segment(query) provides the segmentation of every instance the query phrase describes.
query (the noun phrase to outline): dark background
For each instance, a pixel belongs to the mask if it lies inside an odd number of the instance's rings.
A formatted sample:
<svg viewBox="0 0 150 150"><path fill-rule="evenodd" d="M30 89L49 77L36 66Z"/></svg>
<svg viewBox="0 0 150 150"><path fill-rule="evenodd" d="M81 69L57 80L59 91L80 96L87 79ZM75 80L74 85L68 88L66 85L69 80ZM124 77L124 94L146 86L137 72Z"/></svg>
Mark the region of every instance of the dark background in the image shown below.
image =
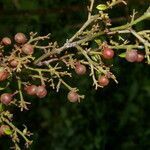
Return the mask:
<svg viewBox="0 0 150 150"><path fill-rule="evenodd" d="M106 88L95 91L91 85L92 83L88 76L80 77L75 77L76 82L74 81L69 82L74 86L78 86L86 97L80 104L73 104L68 102L66 98L67 90L62 88L58 94L51 90L50 89L48 96L42 100L26 97L30 101L32 101L32 106L28 112L20 113L17 109L15 112L14 121L17 126L22 129L22 124L26 124L31 132L35 133L32 137L34 141L31 147L31 150L110 150L139 150L150 149L150 97L150 69L148 65L143 63L139 64L128 63L125 61L115 57L113 71L117 77L119 84L117 85L113 82ZM7 0L0 0L0 37L7 36L13 37L16 32L23 32L27 34L31 31L37 32L41 35L52 33L51 37L52 41L57 40L60 45L68 38L79 29L86 19L87 15L86 7L89 1L85 0ZM114 25L119 25L125 23L129 18L132 13L132 9L138 10L139 12L137 16L143 13L148 8L149 0L128 0L128 7L119 6L110 11L110 15ZM0 150L8 150L11 143L8 138L0 139ZM145 21L136 25L133 29L140 30L143 28L148 29L148 21ZM97 0L97 3L101 1Z"/></svg>

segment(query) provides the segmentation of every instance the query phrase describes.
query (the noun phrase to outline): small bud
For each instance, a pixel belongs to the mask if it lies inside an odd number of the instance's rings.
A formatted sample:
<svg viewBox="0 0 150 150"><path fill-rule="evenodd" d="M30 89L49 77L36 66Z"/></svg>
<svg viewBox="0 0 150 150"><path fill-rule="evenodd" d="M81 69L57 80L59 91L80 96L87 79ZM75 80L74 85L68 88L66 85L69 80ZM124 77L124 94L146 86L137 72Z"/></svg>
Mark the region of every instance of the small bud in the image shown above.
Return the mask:
<svg viewBox="0 0 150 150"><path fill-rule="evenodd" d="M99 4L96 8L101 11L103 11L107 9L108 8L107 5L103 4Z"/></svg>

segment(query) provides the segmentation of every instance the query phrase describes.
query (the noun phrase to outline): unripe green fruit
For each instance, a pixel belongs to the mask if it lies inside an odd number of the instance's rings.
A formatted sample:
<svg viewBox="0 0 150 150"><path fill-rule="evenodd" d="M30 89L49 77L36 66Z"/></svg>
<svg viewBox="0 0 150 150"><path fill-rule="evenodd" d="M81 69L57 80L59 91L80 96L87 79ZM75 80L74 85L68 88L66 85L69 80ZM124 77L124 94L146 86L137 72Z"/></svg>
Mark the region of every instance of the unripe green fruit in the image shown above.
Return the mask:
<svg viewBox="0 0 150 150"><path fill-rule="evenodd" d="M0 128L0 136L2 136L6 135L5 132L6 130L10 130L10 127L7 125L1 125Z"/></svg>

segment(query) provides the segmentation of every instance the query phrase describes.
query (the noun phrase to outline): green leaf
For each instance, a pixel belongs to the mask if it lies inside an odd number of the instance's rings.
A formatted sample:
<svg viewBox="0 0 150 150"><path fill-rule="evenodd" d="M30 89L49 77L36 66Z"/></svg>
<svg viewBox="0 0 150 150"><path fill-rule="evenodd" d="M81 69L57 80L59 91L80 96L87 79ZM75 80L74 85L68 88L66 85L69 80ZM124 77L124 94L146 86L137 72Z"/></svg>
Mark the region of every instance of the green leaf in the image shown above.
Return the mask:
<svg viewBox="0 0 150 150"><path fill-rule="evenodd" d="M4 88L0 87L0 91L6 89Z"/></svg>
<svg viewBox="0 0 150 150"><path fill-rule="evenodd" d="M107 5L103 4L99 4L96 8L101 11L103 11L107 9L108 8Z"/></svg>
<svg viewBox="0 0 150 150"><path fill-rule="evenodd" d="M125 58L126 54L125 52L118 55L120 56L118 57Z"/></svg>
<svg viewBox="0 0 150 150"><path fill-rule="evenodd" d="M6 135L11 135L12 134L12 130L8 129L5 129L4 132Z"/></svg>

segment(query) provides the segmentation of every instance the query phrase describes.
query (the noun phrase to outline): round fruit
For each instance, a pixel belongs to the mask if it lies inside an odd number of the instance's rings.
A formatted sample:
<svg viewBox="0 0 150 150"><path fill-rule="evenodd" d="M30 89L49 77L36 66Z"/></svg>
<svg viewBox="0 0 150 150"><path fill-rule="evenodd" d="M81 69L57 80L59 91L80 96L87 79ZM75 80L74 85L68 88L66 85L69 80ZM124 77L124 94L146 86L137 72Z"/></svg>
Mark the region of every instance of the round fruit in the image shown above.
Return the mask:
<svg viewBox="0 0 150 150"><path fill-rule="evenodd" d="M137 50L127 50L125 58L128 62L135 62L137 60L138 56Z"/></svg>
<svg viewBox="0 0 150 150"><path fill-rule="evenodd" d="M28 95L36 95L37 91L37 86L35 85L32 85L25 87L25 89Z"/></svg>
<svg viewBox="0 0 150 150"><path fill-rule="evenodd" d="M79 97L79 96L75 91L71 91L69 92L67 97L69 101L73 103L78 101Z"/></svg>
<svg viewBox="0 0 150 150"><path fill-rule="evenodd" d="M79 63L79 65L78 63L75 67L75 72L79 75L84 75L86 72L86 67L83 65Z"/></svg>
<svg viewBox="0 0 150 150"><path fill-rule="evenodd" d="M34 49L32 45L30 44L25 44L22 48L23 53L28 54L26 55L30 55L34 53Z"/></svg>
<svg viewBox="0 0 150 150"><path fill-rule="evenodd" d="M16 59L12 60L9 62L12 68L13 66L14 68L17 67L19 62L17 61L19 60L14 60Z"/></svg>
<svg viewBox="0 0 150 150"><path fill-rule="evenodd" d="M109 83L109 79L105 76L103 75L98 77L98 82L100 86L107 86Z"/></svg>
<svg viewBox="0 0 150 150"><path fill-rule="evenodd" d="M13 97L12 98L12 94L8 93L5 93L1 95L0 99L1 103L7 105L11 102Z"/></svg>
<svg viewBox="0 0 150 150"><path fill-rule="evenodd" d="M114 51L111 49L107 47L104 47L102 51L102 54L105 59L112 59L114 56Z"/></svg>
<svg viewBox="0 0 150 150"><path fill-rule="evenodd" d="M46 90L45 86L41 85L42 86L38 86L36 91L36 95L40 98L44 98L47 94L47 90Z"/></svg>
<svg viewBox="0 0 150 150"><path fill-rule="evenodd" d="M3 68L1 66L0 71L0 81L3 81L7 79L9 75L8 71L7 71Z"/></svg>
<svg viewBox="0 0 150 150"><path fill-rule="evenodd" d="M2 43L5 45L11 45L11 39L7 37L5 37L2 39Z"/></svg>
<svg viewBox="0 0 150 150"><path fill-rule="evenodd" d="M14 38L17 43L22 44L26 43L27 42L27 38L26 38L25 34L21 33L17 33Z"/></svg>
<svg viewBox="0 0 150 150"><path fill-rule="evenodd" d="M0 128L0 136L1 136L5 135L5 131L8 130L10 130L10 127L7 125L1 125Z"/></svg>
<svg viewBox="0 0 150 150"><path fill-rule="evenodd" d="M136 62L142 62L144 59L144 54L140 53L138 53Z"/></svg>

